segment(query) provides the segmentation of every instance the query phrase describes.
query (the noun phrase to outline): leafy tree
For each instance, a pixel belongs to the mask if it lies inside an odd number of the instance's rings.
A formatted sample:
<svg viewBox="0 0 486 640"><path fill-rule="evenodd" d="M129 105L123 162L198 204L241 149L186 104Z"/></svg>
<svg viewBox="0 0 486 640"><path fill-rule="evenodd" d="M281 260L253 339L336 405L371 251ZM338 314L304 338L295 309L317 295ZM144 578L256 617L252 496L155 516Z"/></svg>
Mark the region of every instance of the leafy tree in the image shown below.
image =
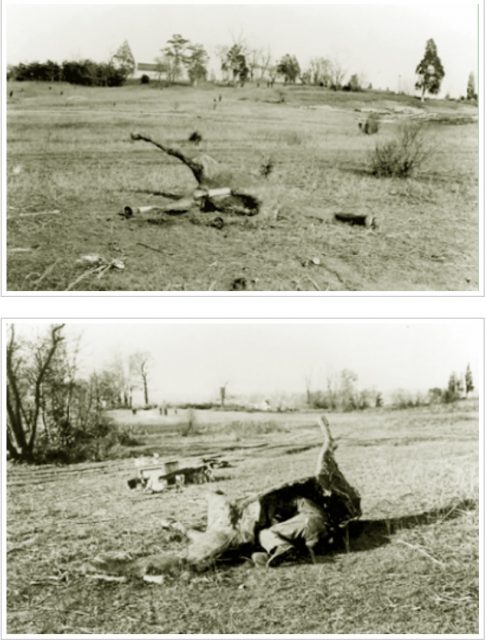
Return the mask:
<svg viewBox="0 0 486 640"><path fill-rule="evenodd" d="M348 86L350 91L356 92L361 90L362 88L360 80L358 74L352 74L349 80Z"/></svg>
<svg viewBox="0 0 486 640"><path fill-rule="evenodd" d="M453 371L449 377L447 387L443 395L444 402L448 403L457 401L460 397L461 389L461 382L459 377Z"/></svg>
<svg viewBox="0 0 486 640"><path fill-rule="evenodd" d="M132 52L127 39L123 43L112 57L111 60L111 65L124 73L125 77L128 77L134 73L136 64L135 59Z"/></svg>
<svg viewBox="0 0 486 640"><path fill-rule="evenodd" d="M437 47L433 39L429 39L426 43L425 54L415 70L418 77L415 87L421 90L421 100L424 101L426 92L435 95L439 92L442 80L445 76L445 72L441 61L438 55Z"/></svg>
<svg viewBox="0 0 486 640"><path fill-rule="evenodd" d="M300 74L300 66L296 57L289 54L285 54L281 59L277 65L277 72L284 77L284 81L287 85L287 83L295 83Z"/></svg>
<svg viewBox="0 0 486 640"><path fill-rule="evenodd" d="M207 68L209 57L203 45L197 44L190 44L188 47L188 53L185 64L190 82L195 85L200 81L206 80L207 74Z"/></svg>
<svg viewBox="0 0 486 640"><path fill-rule="evenodd" d="M432 404L438 404L443 402L444 400L444 391L442 388L436 387L432 387L434 388L429 389L428 394L429 402Z"/></svg>
<svg viewBox="0 0 486 640"><path fill-rule="evenodd" d="M468 77L467 90L467 95L466 93L467 100L473 100L477 99L477 95L475 89L475 77L473 72L471 72Z"/></svg>
<svg viewBox="0 0 486 640"><path fill-rule="evenodd" d="M232 82L236 85L237 81L243 87L248 78L250 72L246 58L246 50L243 44L239 43L235 43L229 49L222 51L223 55L221 68L223 72L230 73L232 78Z"/></svg>
<svg viewBox="0 0 486 640"><path fill-rule="evenodd" d="M166 47L162 50L168 70L168 80L172 83L179 79L187 59L187 49L190 42L180 34L174 34L167 42Z"/></svg>

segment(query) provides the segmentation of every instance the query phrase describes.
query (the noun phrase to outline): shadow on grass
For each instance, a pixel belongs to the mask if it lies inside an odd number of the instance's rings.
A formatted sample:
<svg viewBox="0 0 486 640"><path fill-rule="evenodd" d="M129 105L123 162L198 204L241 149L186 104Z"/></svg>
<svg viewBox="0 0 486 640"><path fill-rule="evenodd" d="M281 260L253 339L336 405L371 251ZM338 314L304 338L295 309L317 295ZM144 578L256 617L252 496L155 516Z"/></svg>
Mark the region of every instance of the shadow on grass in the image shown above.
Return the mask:
<svg viewBox="0 0 486 640"><path fill-rule="evenodd" d="M344 536L337 540L331 549L321 550L316 550L316 564L332 563L337 554L359 552L371 550L389 544L394 533L404 529L410 529L425 525L452 520L461 516L467 511L475 510L477 506L474 500L467 499L441 508L419 513L396 517L373 520L360 520L349 523L349 545L347 551ZM226 554L218 560L218 566L228 568L240 564L244 560L248 561L254 548L248 548L236 550ZM304 563L310 563L309 554L302 548L293 562Z"/></svg>
<svg viewBox="0 0 486 640"><path fill-rule="evenodd" d="M403 529L411 529L419 526L452 520L461 516L466 511L473 511L477 505L473 500L467 499L461 502L438 509L410 515L374 520L361 520L349 523L349 551L352 552L369 550L389 543L391 535Z"/></svg>

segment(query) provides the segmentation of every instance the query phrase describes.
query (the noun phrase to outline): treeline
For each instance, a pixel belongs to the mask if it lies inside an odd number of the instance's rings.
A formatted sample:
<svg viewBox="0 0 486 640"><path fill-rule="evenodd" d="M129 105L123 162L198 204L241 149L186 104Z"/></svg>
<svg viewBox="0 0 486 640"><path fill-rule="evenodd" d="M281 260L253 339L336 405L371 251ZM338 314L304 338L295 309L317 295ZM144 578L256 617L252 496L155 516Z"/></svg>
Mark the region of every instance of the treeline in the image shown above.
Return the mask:
<svg viewBox="0 0 486 640"><path fill-rule="evenodd" d="M310 387L310 380L306 379L306 403L310 408L334 411L355 411L383 407L384 401L382 393L374 389L359 389L357 374L350 370L344 369L338 375L328 377L325 390L313 391ZM436 387L430 389L424 393L398 389L392 393L387 401L387 406L397 409L403 409L424 406L453 403L468 398L475 388L471 369L468 363L465 372L461 373L451 372L447 384L444 388Z"/></svg>
<svg viewBox="0 0 486 640"><path fill-rule="evenodd" d="M24 81L59 82L64 82L86 86L109 87L115 87L124 85L128 76L124 69L116 66L112 63L99 63L86 59L75 61L65 61L61 64L48 60L44 62L21 63L10 68L7 78L20 82Z"/></svg>
<svg viewBox="0 0 486 640"><path fill-rule="evenodd" d="M453 403L467 398L475 389L471 368L468 363L464 373L451 372L446 387L434 387L429 389L427 393L411 393L405 390L397 390L392 394L391 403L394 408L400 409L424 406Z"/></svg>
<svg viewBox="0 0 486 640"><path fill-rule="evenodd" d="M358 384L358 377L356 373L348 369L344 369L336 376L328 376L325 389L316 391L311 390L309 381L307 381L306 388L306 395L307 405L315 409L320 409L334 411L350 411L363 410L374 407L379 407L383 406L383 397L381 393L373 389L359 389Z"/></svg>

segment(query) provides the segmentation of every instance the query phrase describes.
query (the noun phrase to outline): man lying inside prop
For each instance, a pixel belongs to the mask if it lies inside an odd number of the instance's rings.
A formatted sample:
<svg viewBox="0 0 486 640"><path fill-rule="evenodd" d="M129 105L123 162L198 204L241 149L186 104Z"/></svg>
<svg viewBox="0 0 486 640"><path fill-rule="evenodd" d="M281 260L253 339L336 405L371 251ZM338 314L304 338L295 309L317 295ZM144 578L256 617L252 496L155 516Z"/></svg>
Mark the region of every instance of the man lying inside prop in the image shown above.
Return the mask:
<svg viewBox="0 0 486 640"><path fill-rule="evenodd" d="M136 560L118 553L116 558L105 556L95 559L92 564L100 571L143 577L147 574L161 574L173 571L174 565L185 566L200 572L209 568L224 556L246 556L250 554L255 564L274 567L297 556L307 555L313 562L316 549L325 552L341 538L347 546L347 524L361 516L359 493L346 481L333 456L336 446L332 438L327 418L318 418L325 441L319 454L315 475L300 480L287 483L259 494L232 501L222 492L212 493L208 498L207 526L204 532L188 531L189 544L185 552L177 556L160 554Z"/></svg>

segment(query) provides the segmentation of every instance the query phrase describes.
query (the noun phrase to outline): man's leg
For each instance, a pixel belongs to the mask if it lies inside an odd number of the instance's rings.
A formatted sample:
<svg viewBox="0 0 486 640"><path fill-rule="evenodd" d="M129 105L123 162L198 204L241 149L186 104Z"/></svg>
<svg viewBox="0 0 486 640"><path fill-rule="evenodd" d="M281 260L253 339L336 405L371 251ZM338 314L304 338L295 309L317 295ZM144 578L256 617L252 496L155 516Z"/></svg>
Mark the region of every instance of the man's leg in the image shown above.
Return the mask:
<svg viewBox="0 0 486 640"><path fill-rule="evenodd" d="M298 540L303 534L305 527L307 518L301 514L297 515L283 522L274 525L268 529L262 530L259 535L260 543L269 555L267 566L272 567L276 566L286 559L295 551L295 547L292 543L293 540Z"/></svg>

